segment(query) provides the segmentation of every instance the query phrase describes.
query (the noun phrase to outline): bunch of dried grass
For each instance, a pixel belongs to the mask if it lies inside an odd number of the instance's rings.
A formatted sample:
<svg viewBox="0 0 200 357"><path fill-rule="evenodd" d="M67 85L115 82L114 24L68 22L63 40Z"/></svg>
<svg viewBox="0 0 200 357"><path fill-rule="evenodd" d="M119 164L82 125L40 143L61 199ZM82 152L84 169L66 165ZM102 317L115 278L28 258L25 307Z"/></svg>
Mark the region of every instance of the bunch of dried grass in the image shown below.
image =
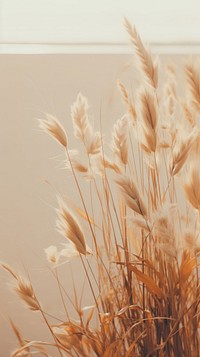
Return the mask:
<svg viewBox="0 0 200 357"><path fill-rule="evenodd" d="M17 284L15 291L32 311L40 311L54 339L54 342L30 341L22 338L16 326L11 323L19 342L19 347L11 356L30 356L34 353L49 355L44 349L48 345L54 346L62 356L108 357L149 356L174 356L196 357L200 355L200 345L199 341L200 323L199 305L200 301L199 270L200 179L199 156L194 155L199 146L197 142L199 138L198 115L200 106L199 83L199 74L190 63L185 68L189 97L179 98L175 88L175 72L171 69L163 99L158 88L158 67L150 52L143 44L135 29L126 20L125 24L135 49L142 75L143 89L139 90L138 101L134 101L124 84L119 83L122 98L127 107L127 114L116 122L112 135L112 147L113 157L109 158L105 153L102 134L94 131L89 120L87 99L79 94L71 109L75 137L81 141L85 149L86 165L72 158L67 137L64 129L57 119L50 116L40 122L40 127L58 141L64 148L68 165L72 172L83 207L76 209L79 221L64 202L59 198L58 219L58 229L69 242L70 246L60 253L52 246L46 249L47 258L55 270L61 257L78 256L82 263L85 274L93 299L92 306L85 308L79 305L77 294L72 304L77 313L78 320L74 321L66 308L64 321L59 324L50 324L35 295L32 285L26 282L5 264L1 266L10 273ZM94 203L96 197L101 214L94 209L90 212L78 181L87 177L86 172L90 172L91 199ZM82 221L88 224L87 240L93 241L94 253L87 246ZM138 140L137 150L130 150L129 140ZM87 253L93 254L93 264L87 260ZM181 198L177 194L180 185L184 193ZM112 170L114 176L113 181L107 171ZM58 279L62 300L62 282ZM115 187L121 188L115 195ZM182 208L186 204L186 213ZM87 318L84 310L88 310ZM189 172L189 179L185 179Z"/></svg>

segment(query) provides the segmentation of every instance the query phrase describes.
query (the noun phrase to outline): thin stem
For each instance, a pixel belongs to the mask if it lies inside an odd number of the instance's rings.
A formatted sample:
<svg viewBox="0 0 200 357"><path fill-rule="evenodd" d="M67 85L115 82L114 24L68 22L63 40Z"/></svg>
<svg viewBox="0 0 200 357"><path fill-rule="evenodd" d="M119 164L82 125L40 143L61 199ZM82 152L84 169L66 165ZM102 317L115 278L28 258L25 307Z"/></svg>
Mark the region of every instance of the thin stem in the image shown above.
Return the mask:
<svg viewBox="0 0 200 357"><path fill-rule="evenodd" d="M39 307L40 311L47 326L57 346L57 343L62 346L62 350L64 346L63 347L62 343L60 343L59 339L56 337L48 321L44 313L36 296L35 297L36 301ZM63 355L58 345L57 348L61 357L63 357ZM64 351L67 351L65 348Z"/></svg>
<svg viewBox="0 0 200 357"><path fill-rule="evenodd" d="M100 312L97 300L92 286L91 281L86 268L85 265L84 261L83 260L82 256L80 253L80 258L82 262L85 272L85 273L87 277L88 282L90 286L91 291L96 305L99 315L100 313Z"/></svg>
<svg viewBox="0 0 200 357"><path fill-rule="evenodd" d="M62 302L66 315L69 321L70 321L70 319L65 303L63 296L62 290L60 284L59 278L58 276L58 272L57 268L55 268L55 272L56 278L58 285L59 290Z"/></svg>

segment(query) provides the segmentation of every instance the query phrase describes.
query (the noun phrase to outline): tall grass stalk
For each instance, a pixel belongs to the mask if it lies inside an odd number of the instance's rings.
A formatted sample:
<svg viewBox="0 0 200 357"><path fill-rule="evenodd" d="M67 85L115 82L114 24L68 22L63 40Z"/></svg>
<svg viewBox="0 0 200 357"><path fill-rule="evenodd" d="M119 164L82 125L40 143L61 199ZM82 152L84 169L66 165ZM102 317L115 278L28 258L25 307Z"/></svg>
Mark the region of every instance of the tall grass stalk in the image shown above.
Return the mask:
<svg viewBox="0 0 200 357"><path fill-rule="evenodd" d="M47 345L54 346L62 356L99 357L127 357L131 356L146 357L154 356L165 357L196 357L200 355L200 316L199 309L200 297L199 274L200 234L200 128L198 123L200 111L200 75L196 64L189 63L183 69L185 76L185 96L180 98L176 85L176 71L170 68L163 91L158 62L142 42L135 28L125 19L125 25L133 45L141 76L141 85L133 96L122 82L118 84L126 110L125 115L115 123L112 131L110 153L106 153L102 130L102 122L100 132L94 130L89 120L88 101L80 92L71 108L72 123L75 137L82 143L83 153L75 158L71 153L70 141L64 128L57 119L50 115L39 121L41 129L58 141L66 155L66 165L71 171L82 206L72 211L62 199L58 199L58 229L66 239L66 247L59 252L54 245L45 250L54 276L57 282L63 309L63 322L58 318L53 325L49 322L50 312L43 311L30 282L26 281L3 262L2 266L12 277L16 284L15 290L32 312L40 311L53 337L54 342L33 341L22 338L18 329L12 322L11 325L18 339L19 347L11 356L30 356L34 353L50 356ZM58 272L60 264L75 257L81 261L85 278L85 284L91 293L91 307L81 307L83 291L79 297L74 286L74 301L67 295ZM85 197L80 184L81 180L90 181L90 200ZM74 320L70 315L70 305L76 312L79 320ZM87 234L83 231L86 222ZM67 262L64 268L69 269Z"/></svg>

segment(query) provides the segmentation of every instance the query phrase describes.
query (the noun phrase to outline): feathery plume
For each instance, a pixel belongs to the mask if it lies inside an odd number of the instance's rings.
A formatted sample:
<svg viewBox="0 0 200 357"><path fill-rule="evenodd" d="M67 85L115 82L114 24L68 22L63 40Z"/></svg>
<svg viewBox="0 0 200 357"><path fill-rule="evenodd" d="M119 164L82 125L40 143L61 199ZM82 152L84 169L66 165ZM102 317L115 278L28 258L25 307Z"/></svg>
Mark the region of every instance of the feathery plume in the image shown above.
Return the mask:
<svg viewBox="0 0 200 357"><path fill-rule="evenodd" d="M114 171L118 174L122 173L122 171L120 167L120 166L113 162L107 157L103 157L105 158L102 158L102 164L104 167L104 168L113 170Z"/></svg>
<svg viewBox="0 0 200 357"><path fill-rule="evenodd" d="M129 22L125 17L125 27L127 31L130 36L131 41L134 46L143 74L144 74L147 81L152 87L156 88L158 83L158 70L156 62L153 62L153 60L149 50L144 46L139 35L136 30Z"/></svg>
<svg viewBox="0 0 200 357"><path fill-rule="evenodd" d="M133 103L133 101L130 96L125 86L122 82L118 81L118 85L120 92L121 92L124 103L126 104L128 109L128 113L129 113L134 124L135 124L137 116L135 106Z"/></svg>
<svg viewBox="0 0 200 357"><path fill-rule="evenodd" d="M159 247L161 251L165 253L168 257L173 258L177 257L177 247L176 240L174 232L174 227L172 222L167 214L159 214L156 218L154 222L154 233L157 238L157 247Z"/></svg>
<svg viewBox="0 0 200 357"><path fill-rule="evenodd" d="M112 134L112 142L111 146L115 156L117 160L120 164L126 165L128 161L128 142L129 126L129 122L126 116L126 115L117 121L117 122L114 126Z"/></svg>
<svg viewBox="0 0 200 357"><path fill-rule="evenodd" d="M26 282L24 279L20 278L18 278L18 284L15 289L16 292L21 299L26 303L30 310L37 311L41 310L37 300L32 286L30 282Z"/></svg>
<svg viewBox="0 0 200 357"><path fill-rule="evenodd" d="M30 282L28 282L17 274L14 271L10 266L4 263L0 263L3 269L10 273L15 280L16 284L15 288L14 288L19 297L26 303L29 308L30 309L34 311L39 311L40 309L40 307L37 300L32 286Z"/></svg>
<svg viewBox="0 0 200 357"><path fill-rule="evenodd" d="M80 173L84 174L88 173L88 167L85 165L81 163L77 160L75 158L71 158L71 163L74 169L75 170Z"/></svg>
<svg viewBox="0 0 200 357"><path fill-rule="evenodd" d="M98 154L101 150L101 137L99 132L94 132L88 118L88 111L89 107L87 99L80 93L79 93L76 100L71 107L71 115L73 123L75 137L81 140L84 144L86 148L88 154L93 155Z"/></svg>
<svg viewBox="0 0 200 357"><path fill-rule="evenodd" d="M73 124L75 137L76 137L84 142L85 138L92 135L92 128L90 123L88 119L88 111L89 107L88 102L86 97L85 97L80 93L79 93L76 100L71 107L71 113Z"/></svg>
<svg viewBox="0 0 200 357"><path fill-rule="evenodd" d="M186 78L189 85L190 95L191 102L194 109L199 112L200 110L200 77L199 73L196 68L193 64L188 64L185 66Z"/></svg>
<svg viewBox="0 0 200 357"><path fill-rule="evenodd" d="M57 210L58 217L57 224L58 231L66 238L74 244L77 250L80 254L86 255L87 250L86 249L86 245L84 235L80 226L77 220L66 205L63 200L59 197L58 198L59 207Z"/></svg>
<svg viewBox="0 0 200 357"><path fill-rule="evenodd" d="M185 117L187 121L191 126L192 128L197 124L196 121L195 115L193 113L190 108L189 102L188 104L184 102L182 104L181 102L183 111Z"/></svg>
<svg viewBox="0 0 200 357"><path fill-rule="evenodd" d="M175 145L172 150L172 156L170 164L170 169L171 175L175 176L176 175L180 172L187 159L189 154L192 147L196 141L197 134L197 130L195 127L190 134L184 140L180 135L177 140L177 135Z"/></svg>
<svg viewBox="0 0 200 357"><path fill-rule="evenodd" d="M46 114L46 119L39 119L39 127L51 136L55 138L60 144L66 148L68 144L67 136L65 131L63 127L57 119L53 116L49 114Z"/></svg>
<svg viewBox="0 0 200 357"><path fill-rule="evenodd" d="M145 141L141 145L144 150L148 153L154 152L156 151L157 143L157 138L158 116L158 110L156 101L155 94L146 89L145 90L141 92L139 98L140 102L141 122L141 128L143 136Z"/></svg>
<svg viewBox="0 0 200 357"><path fill-rule="evenodd" d="M189 177L189 179L187 179L183 186L185 194L187 199L190 203L195 209L200 210L200 176L199 163L193 163L190 168Z"/></svg>
<svg viewBox="0 0 200 357"><path fill-rule="evenodd" d="M147 216L147 210L142 198L142 197L137 188L134 182L129 177L125 175L121 175L116 181L116 182L119 187L126 204L130 208L135 212L143 216Z"/></svg>
<svg viewBox="0 0 200 357"><path fill-rule="evenodd" d="M193 232L192 230L187 229L184 235L184 241L186 249L187 249L191 252L200 253L200 237L198 233L200 231L199 227L200 229L199 223L197 227L197 232Z"/></svg>

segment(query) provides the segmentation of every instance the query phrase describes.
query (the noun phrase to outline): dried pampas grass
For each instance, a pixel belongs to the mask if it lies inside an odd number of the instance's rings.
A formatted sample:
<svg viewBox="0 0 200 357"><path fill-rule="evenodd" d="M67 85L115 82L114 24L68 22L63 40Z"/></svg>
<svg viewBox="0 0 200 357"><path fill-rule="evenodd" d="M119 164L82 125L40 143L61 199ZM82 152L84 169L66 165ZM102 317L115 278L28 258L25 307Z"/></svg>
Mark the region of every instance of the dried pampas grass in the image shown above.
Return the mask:
<svg viewBox="0 0 200 357"><path fill-rule="evenodd" d="M58 306L59 317L53 316L50 311L43 311L31 283L17 274L8 264L1 263L2 268L9 273L15 283L15 291L30 310L39 312L51 334L53 341L46 342L24 339L13 322L12 328L17 338L19 347L11 356L30 356L35 352L49 357L48 346L54 347L60 357L70 356L89 357L159 357L196 357L200 355L200 297L199 273L200 255L200 180L199 157L200 150L199 117L200 97L198 68L189 62L182 70L186 77L187 88L182 96L179 92L176 70L171 64L167 69L167 78L163 86L158 86L159 70L157 62L143 43L136 30L126 19L125 25L133 45L141 76L141 85L131 96L125 84L118 81L122 99L126 106L126 113L113 125L110 146L103 142L103 133L95 132L91 124L88 100L79 92L71 108L71 114L75 138L79 140L83 150L73 154L64 129L55 117L49 115L39 122L40 127L60 143L66 157L65 168L70 169L80 200L81 207L74 202L70 207L61 196L58 197L57 220L57 229L67 242L59 249L54 243L44 250L53 275L56 279L62 304ZM63 280L58 274L60 266L67 262L62 268L69 269L76 278L72 277L74 298L64 288ZM81 277L76 276L75 264L78 260L82 268ZM80 294L75 287L76 280L83 287ZM83 191L81 182L85 180L88 191ZM89 306L83 307L84 297L89 301ZM88 247L87 242L94 246L94 252ZM69 262L76 257L73 265ZM107 154L107 147L112 150Z"/></svg>
<svg viewBox="0 0 200 357"><path fill-rule="evenodd" d="M147 210L140 193L139 192L134 182L129 177L125 176L120 176L116 181L116 182L120 188L123 197L127 206L140 215L145 216L147 215Z"/></svg>
<svg viewBox="0 0 200 357"><path fill-rule="evenodd" d="M77 250L80 254L86 255L86 245L84 235L82 230L77 220L73 214L71 213L69 209L64 202L59 196L58 199L59 207L57 210L58 219L57 222L57 228L60 233L66 238L74 244Z"/></svg>
<svg viewBox="0 0 200 357"><path fill-rule="evenodd" d="M8 272L10 273L15 280L15 285L14 289L17 294L26 304L30 310L34 311L38 311L40 310L40 306L35 295L33 288L30 282L27 281L16 273L14 271L9 265L2 263L0 265Z"/></svg>
<svg viewBox="0 0 200 357"><path fill-rule="evenodd" d="M188 63L185 67L186 78L189 86L189 96L192 106L193 109L198 112L200 111L200 80L199 67L199 63L197 64L190 63L189 65Z"/></svg>
<svg viewBox="0 0 200 357"><path fill-rule="evenodd" d="M125 26L128 33L131 41L134 46L135 52L137 56L139 64L145 79L146 79L147 83L151 85L154 88L156 88L158 83L158 67L156 61L153 61L150 51L146 48L142 42L140 37L136 30L136 28L130 24L128 20L125 17Z"/></svg>
<svg viewBox="0 0 200 357"><path fill-rule="evenodd" d="M116 124L114 126L112 134L112 145L111 145L114 155L116 158L116 160L119 164L126 165L128 161L128 145L129 125L128 117L124 116L122 118L118 120Z"/></svg>
<svg viewBox="0 0 200 357"><path fill-rule="evenodd" d="M66 148L67 146L67 136L65 131L63 127L57 119L53 116L49 114L46 114L46 119L39 119L39 127L47 133L53 137L62 145Z"/></svg>
<svg viewBox="0 0 200 357"><path fill-rule="evenodd" d="M98 132L94 132L88 118L88 111L89 107L87 99L80 93L79 93L77 97L76 101L71 107L71 115L73 123L74 129L74 135L83 142L88 154L93 155L98 154L101 150L101 140L100 133Z"/></svg>
<svg viewBox="0 0 200 357"><path fill-rule="evenodd" d="M188 175L188 178L184 184L184 191L187 198L191 205L196 209L200 211L200 168L193 163L191 166L190 171Z"/></svg>

